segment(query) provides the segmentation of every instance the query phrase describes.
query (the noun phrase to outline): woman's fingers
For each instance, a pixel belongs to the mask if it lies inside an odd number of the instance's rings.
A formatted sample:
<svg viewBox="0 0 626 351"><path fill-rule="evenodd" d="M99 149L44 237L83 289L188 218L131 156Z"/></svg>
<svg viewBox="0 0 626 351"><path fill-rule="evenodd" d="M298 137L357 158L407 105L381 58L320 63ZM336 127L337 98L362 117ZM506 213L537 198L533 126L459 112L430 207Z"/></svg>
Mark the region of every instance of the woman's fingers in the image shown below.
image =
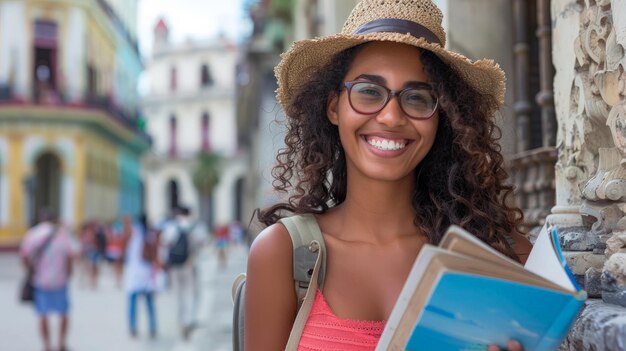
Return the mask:
<svg viewBox="0 0 626 351"><path fill-rule="evenodd" d="M507 351L523 351L524 349L520 343L518 341L514 340L509 340L507 343ZM489 345L487 351L501 351L501 349L496 345Z"/></svg>
<svg viewBox="0 0 626 351"><path fill-rule="evenodd" d="M522 346L518 341L514 340L509 340L507 344L507 347L509 351L523 351L523 347Z"/></svg>

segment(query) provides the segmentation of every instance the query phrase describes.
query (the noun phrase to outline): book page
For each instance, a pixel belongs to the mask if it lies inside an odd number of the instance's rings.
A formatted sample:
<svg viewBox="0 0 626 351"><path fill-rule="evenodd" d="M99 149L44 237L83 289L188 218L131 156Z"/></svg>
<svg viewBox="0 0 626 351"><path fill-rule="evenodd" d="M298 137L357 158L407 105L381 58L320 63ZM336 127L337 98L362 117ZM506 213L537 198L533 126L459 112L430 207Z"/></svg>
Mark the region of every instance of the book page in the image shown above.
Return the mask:
<svg viewBox="0 0 626 351"><path fill-rule="evenodd" d="M462 228L455 225L451 225L445 234L439 245L439 247L483 260L489 261L499 265L506 265L512 267L518 267L523 269L522 265L510 259L483 242L479 239Z"/></svg>
<svg viewBox="0 0 626 351"><path fill-rule="evenodd" d="M553 245L559 245L559 242L553 244L550 233L546 225L544 225L532 249L525 265L525 269L549 280L570 291L574 292L579 291L572 282L556 252Z"/></svg>

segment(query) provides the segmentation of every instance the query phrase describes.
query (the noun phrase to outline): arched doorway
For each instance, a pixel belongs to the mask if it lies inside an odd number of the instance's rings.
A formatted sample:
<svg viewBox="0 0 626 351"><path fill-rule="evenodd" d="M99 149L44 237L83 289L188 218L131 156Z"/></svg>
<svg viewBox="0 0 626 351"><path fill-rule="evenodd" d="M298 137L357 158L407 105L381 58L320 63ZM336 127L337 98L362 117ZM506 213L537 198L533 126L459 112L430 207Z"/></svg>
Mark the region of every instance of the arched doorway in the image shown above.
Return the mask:
<svg viewBox="0 0 626 351"><path fill-rule="evenodd" d="M168 190L167 188L168 200L169 208L167 209L171 212L174 209L178 207L180 205L179 188L178 182L174 179L170 179L168 183Z"/></svg>
<svg viewBox="0 0 626 351"><path fill-rule="evenodd" d="M245 178L238 178L235 184L235 207L234 212L235 216L234 217L238 222L243 223L244 219L242 218L243 214L244 198L244 192Z"/></svg>
<svg viewBox="0 0 626 351"><path fill-rule="evenodd" d="M39 156L35 163L34 186L34 212L35 216L31 219L34 223L38 221L42 209L47 209L56 215L60 217L61 203L60 195L61 181L61 163L58 157L51 153L47 152Z"/></svg>

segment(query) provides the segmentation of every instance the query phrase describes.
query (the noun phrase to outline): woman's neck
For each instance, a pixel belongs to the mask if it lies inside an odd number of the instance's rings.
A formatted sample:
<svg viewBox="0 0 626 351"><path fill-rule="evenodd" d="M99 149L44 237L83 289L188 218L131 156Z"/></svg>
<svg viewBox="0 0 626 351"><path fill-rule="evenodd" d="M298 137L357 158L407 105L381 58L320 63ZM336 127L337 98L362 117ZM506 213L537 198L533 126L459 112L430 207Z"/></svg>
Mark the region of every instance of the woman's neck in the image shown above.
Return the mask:
<svg viewBox="0 0 626 351"><path fill-rule="evenodd" d="M417 229L413 223L415 214L411 202L411 198L414 188L414 184L410 178L405 181L389 182L377 181L369 179L360 179L356 181L348 181L348 187L345 201L333 211L337 214L338 224L341 229L335 234L339 234L347 240L360 240L379 244L393 241L399 237L406 235L414 235Z"/></svg>

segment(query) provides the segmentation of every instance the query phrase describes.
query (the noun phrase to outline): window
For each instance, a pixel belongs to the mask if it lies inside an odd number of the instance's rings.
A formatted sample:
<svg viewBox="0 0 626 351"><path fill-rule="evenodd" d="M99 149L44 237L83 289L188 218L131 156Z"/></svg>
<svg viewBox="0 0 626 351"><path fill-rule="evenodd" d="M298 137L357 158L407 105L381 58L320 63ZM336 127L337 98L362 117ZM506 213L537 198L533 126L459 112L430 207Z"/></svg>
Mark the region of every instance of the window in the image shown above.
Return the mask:
<svg viewBox="0 0 626 351"><path fill-rule="evenodd" d="M201 68L201 87L206 87L212 85L213 85L214 81L207 64L203 64Z"/></svg>
<svg viewBox="0 0 626 351"><path fill-rule="evenodd" d="M169 206L171 211L179 207L179 187L178 182L174 179L170 179L168 182L167 192L168 194L168 200Z"/></svg>
<svg viewBox="0 0 626 351"><path fill-rule="evenodd" d="M92 65L91 64L87 64L87 93L88 97L95 97L97 94L97 72L96 68Z"/></svg>
<svg viewBox="0 0 626 351"><path fill-rule="evenodd" d="M169 153L170 157L176 157L177 153L177 140L176 136L177 124L177 120L175 115L172 115L169 120L169 138L170 136Z"/></svg>
<svg viewBox="0 0 626 351"><path fill-rule="evenodd" d="M209 114L205 111L202 116L201 123L201 140L202 144L201 146L203 151L209 151L210 149L209 136Z"/></svg>
<svg viewBox="0 0 626 351"><path fill-rule="evenodd" d="M177 71L176 67L171 67L170 72L170 91L176 91L177 87Z"/></svg>
<svg viewBox="0 0 626 351"><path fill-rule="evenodd" d="M33 97L37 102L52 103L58 102L57 85L58 36L58 27L56 23L42 20L36 20L34 26L34 52L32 72L33 82Z"/></svg>

